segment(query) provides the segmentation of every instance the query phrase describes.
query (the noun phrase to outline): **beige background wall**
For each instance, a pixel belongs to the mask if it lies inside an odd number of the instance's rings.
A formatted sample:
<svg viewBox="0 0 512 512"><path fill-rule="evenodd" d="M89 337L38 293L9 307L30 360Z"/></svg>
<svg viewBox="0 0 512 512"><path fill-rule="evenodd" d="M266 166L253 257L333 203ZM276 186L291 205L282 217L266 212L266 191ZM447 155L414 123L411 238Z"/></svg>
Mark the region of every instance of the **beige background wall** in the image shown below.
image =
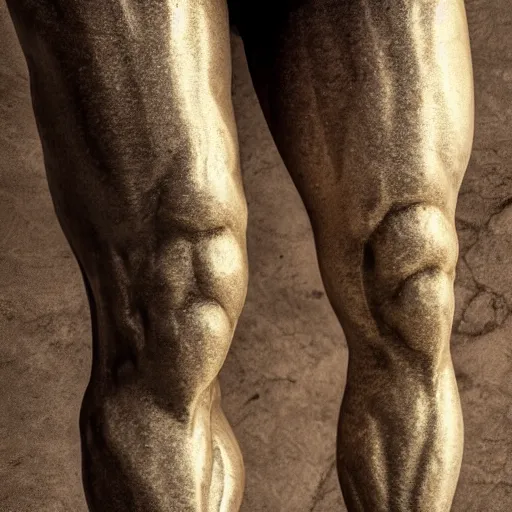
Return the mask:
<svg viewBox="0 0 512 512"><path fill-rule="evenodd" d="M243 512L324 512L345 511L335 477L334 462L335 427L345 376L347 352L343 335L325 297L318 272L309 224L303 207L272 142L251 86L240 39L233 37L234 97L240 137L242 165L249 207L250 284L247 303L222 375L225 409L239 439L246 461L247 481ZM46 184L40 147L30 105L26 68L3 1L0 5L0 512L87 512L81 489L77 417L90 366L90 340L88 311L78 269L55 218ZM453 510L459 512L510 512L512 505L512 301L512 8L509 0L467 0L474 61L477 109L477 121L473 155L461 193L457 216L461 250L456 287L457 306L452 348L465 416L466 444L461 476Z"/></svg>

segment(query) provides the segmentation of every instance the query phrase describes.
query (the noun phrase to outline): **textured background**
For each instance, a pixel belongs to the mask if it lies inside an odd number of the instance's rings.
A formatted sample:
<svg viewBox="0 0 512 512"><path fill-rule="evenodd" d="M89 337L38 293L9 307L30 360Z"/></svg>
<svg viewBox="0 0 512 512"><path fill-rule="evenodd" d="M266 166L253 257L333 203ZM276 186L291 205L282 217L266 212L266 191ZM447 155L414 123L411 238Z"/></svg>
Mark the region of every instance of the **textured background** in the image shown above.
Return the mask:
<svg viewBox="0 0 512 512"><path fill-rule="evenodd" d="M247 481L243 512L324 512L345 510L334 474L335 426L345 378L347 352L343 335L325 297L319 276L309 224L303 207L272 142L251 86L240 39L233 37L234 95L240 138L242 164L249 208L250 283L247 302L222 375L225 409L240 442L246 463ZM3 1L0 13L0 512L87 512L81 488L77 418L90 367L90 339L88 309L78 269L55 218L45 179L41 151L30 105L26 67ZM512 11L509 0L467 0L467 5L474 59L477 120L473 154L461 192L457 216L461 250L456 287L457 304L452 349L465 416L466 442L462 470L453 510L457 512L509 512L512 508L512 340L512 165Z"/></svg>

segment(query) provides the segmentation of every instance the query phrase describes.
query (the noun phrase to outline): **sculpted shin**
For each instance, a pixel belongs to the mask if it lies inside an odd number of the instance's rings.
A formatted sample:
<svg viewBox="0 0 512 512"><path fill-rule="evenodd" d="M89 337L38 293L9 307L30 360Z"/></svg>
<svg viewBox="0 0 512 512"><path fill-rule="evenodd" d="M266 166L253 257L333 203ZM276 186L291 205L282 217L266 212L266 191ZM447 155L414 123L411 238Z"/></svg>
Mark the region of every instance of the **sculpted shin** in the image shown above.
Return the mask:
<svg viewBox="0 0 512 512"><path fill-rule="evenodd" d="M449 346L453 309L453 282L457 251L454 217L457 194L470 154L473 131L473 82L466 20L463 0L353 0L304 0L271 21L268 38L275 46L260 49L254 27L262 20L256 11L241 24L248 60L273 136L311 217L323 280L330 300L345 331L349 349L348 377L339 421L338 470L345 501L350 511L445 512L450 509L461 463L463 435L462 417Z"/></svg>
<svg viewBox="0 0 512 512"><path fill-rule="evenodd" d="M42 143L48 180L58 218L82 269L91 307L94 351L91 379L83 401L80 421L83 456L83 480L90 511L122 511L231 512L239 509L242 497L244 473L240 451L221 409L217 376L225 358L245 297L247 283L246 230L247 214L239 167L237 137L231 101L231 70L227 8L223 0L150 1L19 1L8 2L29 67L34 110Z"/></svg>

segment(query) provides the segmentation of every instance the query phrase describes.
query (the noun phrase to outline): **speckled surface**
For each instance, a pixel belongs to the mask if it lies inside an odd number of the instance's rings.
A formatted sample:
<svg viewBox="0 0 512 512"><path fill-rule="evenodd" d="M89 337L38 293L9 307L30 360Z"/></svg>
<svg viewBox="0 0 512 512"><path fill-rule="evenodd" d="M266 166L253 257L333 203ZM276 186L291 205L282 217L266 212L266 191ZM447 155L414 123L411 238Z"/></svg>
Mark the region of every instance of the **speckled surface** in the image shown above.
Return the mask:
<svg viewBox="0 0 512 512"><path fill-rule="evenodd" d="M303 207L272 142L252 89L239 38L233 37L234 93L245 185L250 210L248 240L250 255L250 280L248 296L231 351L221 374L224 406L244 453L247 478L243 512L325 512L344 509L334 470L335 426L344 383L347 354L343 335L325 297L318 271L309 224ZM41 151L30 105L26 68L3 2L0 9L0 263L0 512L51 511L86 511L80 480L78 413L90 366L90 341L88 312L78 268L56 221L44 176ZM465 418L466 441L462 469L453 511L506 512L512 509L512 322L509 312L512 305L512 12L508 0L467 0L474 63L477 119L473 154L461 192L457 214L461 253L456 284L456 309L452 349Z"/></svg>

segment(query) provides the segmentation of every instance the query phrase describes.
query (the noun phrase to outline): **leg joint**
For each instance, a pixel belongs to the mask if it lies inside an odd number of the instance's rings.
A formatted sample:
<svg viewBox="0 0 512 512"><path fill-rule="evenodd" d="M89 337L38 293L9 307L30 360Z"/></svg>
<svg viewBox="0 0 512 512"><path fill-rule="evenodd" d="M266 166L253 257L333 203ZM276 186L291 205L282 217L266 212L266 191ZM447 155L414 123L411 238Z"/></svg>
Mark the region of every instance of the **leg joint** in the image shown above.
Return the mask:
<svg viewBox="0 0 512 512"><path fill-rule="evenodd" d="M453 311L453 280L458 248L454 225L437 207L423 204L416 204L388 213L365 244L363 267L365 290L368 304L380 331L387 334L392 333L415 350L433 354L439 352L449 340Z"/></svg>
<svg viewBox="0 0 512 512"><path fill-rule="evenodd" d="M392 211L387 214L367 241L365 248L365 267L373 272L375 286L382 292L394 294L408 278L429 269L437 269L451 275L455 268L458 252L458 246L454 223L437 207L421 203L417 203L407 207Z"/></svg>

